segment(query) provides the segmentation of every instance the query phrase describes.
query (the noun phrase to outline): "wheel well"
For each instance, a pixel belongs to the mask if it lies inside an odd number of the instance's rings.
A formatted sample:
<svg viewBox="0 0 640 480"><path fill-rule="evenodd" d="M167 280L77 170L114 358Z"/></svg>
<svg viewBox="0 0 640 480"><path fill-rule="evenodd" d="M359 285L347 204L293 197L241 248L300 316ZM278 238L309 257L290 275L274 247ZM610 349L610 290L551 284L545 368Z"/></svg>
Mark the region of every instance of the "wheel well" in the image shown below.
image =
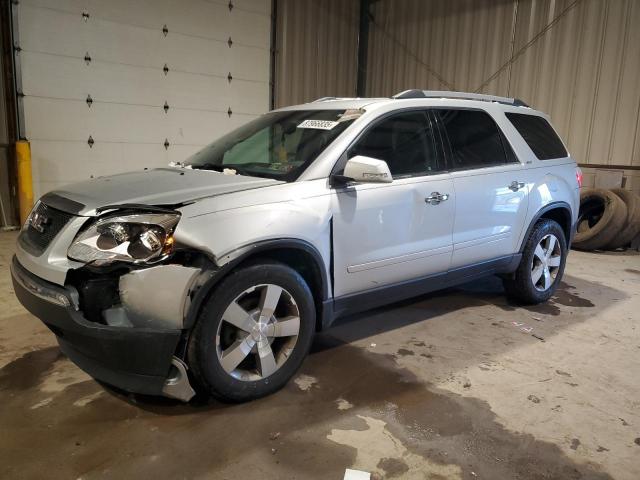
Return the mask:
<svg viewBox="0 0 640 480"><path fill-rule="evenodd" d="M320 266L314 255L301 248L281 247L276 247L259 251L249 255L233 266L227 274L240 268L258 263L262 260L271 260L280 262L290 267L299 273L303 278L311 290L316 308L316 330L321 330L322 326L323 310L323 302L327 297L326 286L323 280L323 274Z"/></svg>
<svg viewBox="0 0 640 480"><path fill-rule="evenodd" d="M571 215L567 208L561 207L557 207L546 211L540 216L538 220L543 219L548 219L556 221L562 228L565 234L565 238L568 245L571 240Z"/></svg>

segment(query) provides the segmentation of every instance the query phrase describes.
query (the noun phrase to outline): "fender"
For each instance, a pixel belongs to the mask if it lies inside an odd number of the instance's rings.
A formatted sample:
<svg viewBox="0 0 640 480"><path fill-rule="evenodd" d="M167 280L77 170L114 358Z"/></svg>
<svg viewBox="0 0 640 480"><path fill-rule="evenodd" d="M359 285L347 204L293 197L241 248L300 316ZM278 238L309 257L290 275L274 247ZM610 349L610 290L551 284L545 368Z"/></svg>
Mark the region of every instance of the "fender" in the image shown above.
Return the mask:
<svg viewBox="0 0 640 480"><path fill-rule="evenodd" d="M569 237L567 243L567 247L568 249L573 238L575 230L572 220L571 207L567 202L561 201L555 201L544 206L538 210L532 219L523 238L518 252L523 253L524 248L533 228L538 221L548 212L555 209L564 209L569 219ZM563 231L567 226L562 224Z"/></svg>
<svg viewBox="0 0 640 480"><path fill-rule="evenodd" d="M329 304L329 281L323 259L317 248L307 241L293 238L284 238L261 241L240 247L224 256L231 259L218 269L213 271L211 276L197 291L193 297L188 313L185 319L185 328L191 328L195 322L205 300L220 281L238 265L250 257L263 252L284 249L300 250L308 254L313 258L321 278L321 301L323 305Z"/></svg>

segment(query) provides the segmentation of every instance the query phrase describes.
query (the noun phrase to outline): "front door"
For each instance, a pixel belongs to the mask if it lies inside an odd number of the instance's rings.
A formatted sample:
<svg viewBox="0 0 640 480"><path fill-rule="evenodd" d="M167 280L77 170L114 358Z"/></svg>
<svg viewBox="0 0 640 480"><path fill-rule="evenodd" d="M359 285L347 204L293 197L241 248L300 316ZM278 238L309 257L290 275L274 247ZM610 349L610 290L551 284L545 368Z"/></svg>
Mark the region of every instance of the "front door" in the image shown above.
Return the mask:
<svg viewBox="0 0 640 480"><path fill-rule="evenodd" d="M363 155L386 161L394 179L391 184L358 184L336 190L333 200L334 222L334 296L339 297L447 271L451 261L455 198L452 181L434 147L433 126L429 115L424 110L410 110L386 117L373 124L347 152L347 156Z"/></svg>

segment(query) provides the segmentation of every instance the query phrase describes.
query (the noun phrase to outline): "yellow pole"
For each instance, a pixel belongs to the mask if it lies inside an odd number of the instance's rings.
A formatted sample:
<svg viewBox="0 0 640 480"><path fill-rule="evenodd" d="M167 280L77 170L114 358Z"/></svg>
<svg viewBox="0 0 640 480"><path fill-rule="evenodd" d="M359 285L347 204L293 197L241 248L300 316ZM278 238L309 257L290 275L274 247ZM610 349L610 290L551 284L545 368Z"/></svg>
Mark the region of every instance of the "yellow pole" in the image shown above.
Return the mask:
<svg viewBox="0 0 640 480"><path fill-rule="evenodd" d="M17 173L18 179L18 194L20 218L21 226L25 222L33 206L33 188L30 145L28 141L21 140L16 142Z"/></svg>

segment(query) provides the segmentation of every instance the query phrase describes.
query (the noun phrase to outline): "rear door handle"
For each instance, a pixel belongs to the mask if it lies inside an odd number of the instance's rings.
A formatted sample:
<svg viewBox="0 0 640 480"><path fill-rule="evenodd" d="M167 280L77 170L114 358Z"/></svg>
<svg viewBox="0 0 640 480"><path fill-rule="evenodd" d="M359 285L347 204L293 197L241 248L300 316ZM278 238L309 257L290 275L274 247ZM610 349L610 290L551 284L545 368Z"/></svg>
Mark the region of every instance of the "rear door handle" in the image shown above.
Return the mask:
<svg viewBox="0 0 640 480"><path fill-rule="evenodd" d="M432 192L431 195L425 198L425 202L428 204L433 205L437 205L443 201L445 201L449 199L449 194L442 194L438 192Z"/></svg>
<svg viewBox="0 0 640 480"><path fill-rule="evenodd" d="M507 187L514 192L516 192L520 189L525 187L525 183L523 182L519 182L515 180L511 182L511 184Z"/></svg>

